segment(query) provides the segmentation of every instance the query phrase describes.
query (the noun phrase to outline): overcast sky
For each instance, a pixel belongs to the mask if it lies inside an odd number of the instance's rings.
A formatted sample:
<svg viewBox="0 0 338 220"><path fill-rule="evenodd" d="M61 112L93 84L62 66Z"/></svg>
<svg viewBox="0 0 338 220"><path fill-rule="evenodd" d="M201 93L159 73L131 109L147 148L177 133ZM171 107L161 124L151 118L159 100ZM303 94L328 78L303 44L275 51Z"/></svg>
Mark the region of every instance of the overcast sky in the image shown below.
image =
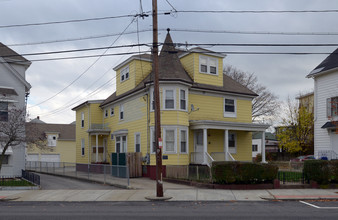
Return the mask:
<svg viewBox="0 0 338 220"><path fill-rule="evenodd" d="M113 46L126 45L152 42L152 34L149 30L153 27L151 16L136 20L131 17L118 18L92 21L30 26L1 28L1 26L105 17L136 14L141 12L140 0L0 0L0 41L20 54ZM332 13L195 13L179 12L168 15L159 15L159 41L163 43L167 28L172 28L171 35L174 42L196 44L206 43L211 44L235 43L240 44L256 43L261 44L338 44L337 34L338 30L338 12ZM104 50L33 56L24 56L33 63L26 73L26 79L32 86L28 102L28 111L32 119L39 115L43 121L51 123L70 123L75 120L75 114L71 108L89 99L105 99L115 91L115 72L111 69L131 55L111 56L61 60L35 61L40 59L103 54ZM297 55L273 55L233 54L229 53L224 61L224 65L231 65L243 71L255 73L260 83L266 86L283 101L289 96L294 97L300 92L308 92L313 90L313 80L304 77L329 55L323 54ZM174 8L170 6L166 0L158 0L158 9L160 13L173 11L196 10L264 10L319 10L338 9L337 1L333 0L230 0L168 0ZM331 53L337 46L315 47L232 47L208 46L207 49L222 52L286 52ZM107 54L149 51L150 47L108 49ZM285 34L260 34L214 33L212 31L280 33ZM143 13L151 11L151 0L141 0ZM330 33L326 35L286 35L286 33L302 33ZM93 38L82 40L75 39L93 37L107 35L108 37ZM191 32L191 30L199 30L204 32ZM122 36L115 35L126 31ZM139 36L134 32L140 31Z"/></svg>

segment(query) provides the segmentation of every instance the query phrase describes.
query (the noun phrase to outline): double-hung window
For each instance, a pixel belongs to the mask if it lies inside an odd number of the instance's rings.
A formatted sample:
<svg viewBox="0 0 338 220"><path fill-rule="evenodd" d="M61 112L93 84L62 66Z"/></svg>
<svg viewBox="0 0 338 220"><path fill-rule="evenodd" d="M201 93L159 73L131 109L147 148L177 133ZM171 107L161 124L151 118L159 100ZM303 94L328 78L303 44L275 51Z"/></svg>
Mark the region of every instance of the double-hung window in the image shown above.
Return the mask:
<svg viewBox="0 0 338 220"><path fill-rule="evenodd" d="M104 112L104 117L107 118L108 116L108 109L105 109Z"/></svg>
<svg viewBox="0 0 338 220"><path fill-rule="evenodd" d="M156 145L155 138L156 140L155 133L155 129L152 127L150 130L151 134L150 132L151 138L151 153L155 153L156 151Z"/></svg>
<svg viewBox="0 0 338 220"><path fill-rule="evenodd" d="M164 145L165 143L164 149L164 153L176 153L176 138L175 129L171 128L168 128L164 129Z"/></svg>
<svg viewBox="0 0 338 220"><path fill-rule="evenodd" d="M181 88L180 93L180 109L182 110L186 110L186 90L182 90Z"/></svg>
<svg viewBox="0 0 338 220"><path fill-rule="evenodd" d="M122 82L128 79L129 79L129 66L124 67L123 70L122 68L120 72L121 82Z"/></svg>
<svg viewBox="0 0 338 220"><path fill-rule="evenodd" d="M224 98L224 117L236 117L236 99L228 98Z"/></svg>
<svg viewBox="0 0 338 220"><path fill-rule="evenodd" d="M253 145L252 146L252 152L257 152L258 150L258 146L259 145L255 144Z"/></svg>
<svg viewBox="0 0 338 220"><path fill-rule="evenodd" d="M84 112L82 112L81 115L81 126L83 129L84 125Z"/></svg>
<svg viewBox="0 0 338 220"><path fill-rule="evenodd" d="M8 102L0 102L0 121L6 121L4 122L8 121Z"/></svg>
<svg viewBox="0 0 338 220"><path fill-rule="evenodd" d="M180 130L180 153L187 153L187 139L188 141L187 134L188 134L187 130Z"/></svg>
<svg viewBox="0 0 338 220"><path fill-rule="evenodd" d="M122 105L120 105L120 120L123 120L124 118L124 106Z"/></svg>
<svg viewBox="0 0 338 220"><path fill-rule="evenodd" d="M135 152L141 152L141 138L140 133L135 133Z"/></svg>
<svg viewBox="0 0 338 220"><path fill-rule="evenodd" d="M83 137L81 140L81 156L84 156L85 154L85 140Z"/></svg>
<svg viewBox="0 0 338 220"><path fill-rule="evenodd" d="M338 116L338 97L331 97L333 98L328 98L327 101L327 116L330 120L330 118L334 120L337 120L334 118Z"/></svg>
<svg viewBox="0 0 338 220"><path fill-rule="evenodd" d="M117 136L116 139L116 153L123 153L127 152L127 140L126 136Z"/></svg>
<svg viewBox="0 0 338 220"><path fill-rule="evenodd" d="M165 109L175 109L175 93L173 89L165 89L165 101L164 106L165 104Z"/></svg>
<svg viewBox="0 0 338 220"><path fill-rule="evenodd" d="M110 110L110 116L113 116L114 114L114 107L111 107Z"/></svg>
<svg viewBox="0 0 338 220"><path fill-rule="evenodd" d="M214 75L218 75L218 62L217 58L210 57L201 55L199 58L200 66L200 72L203 73Z"/></svg>

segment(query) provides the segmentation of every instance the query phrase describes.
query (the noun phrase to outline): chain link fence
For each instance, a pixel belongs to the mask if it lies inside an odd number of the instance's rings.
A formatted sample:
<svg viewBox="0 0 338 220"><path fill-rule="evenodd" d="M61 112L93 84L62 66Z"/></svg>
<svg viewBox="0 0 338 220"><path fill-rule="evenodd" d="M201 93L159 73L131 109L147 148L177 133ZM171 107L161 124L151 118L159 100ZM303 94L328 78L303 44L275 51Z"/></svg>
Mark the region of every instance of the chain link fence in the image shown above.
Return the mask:
<svg viewBox="0 0 338 220"><path fill-rule="evenodd" d="M52 162L30 161L26 161L26 170L38 172L63 176L74 177L72 178L82 179L113 185L120 187L127 188L130 186L129 171L128 166L115 165L101 164L81 164L77 163L57 162Z"/></svg>

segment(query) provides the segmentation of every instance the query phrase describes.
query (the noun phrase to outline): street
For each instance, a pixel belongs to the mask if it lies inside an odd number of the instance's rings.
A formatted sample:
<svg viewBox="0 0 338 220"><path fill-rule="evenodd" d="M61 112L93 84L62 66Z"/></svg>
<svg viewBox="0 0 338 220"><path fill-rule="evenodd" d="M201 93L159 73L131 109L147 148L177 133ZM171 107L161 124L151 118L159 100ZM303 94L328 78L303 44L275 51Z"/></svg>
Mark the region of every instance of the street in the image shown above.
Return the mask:
<svg viewBox="0 0 338 220"><path fill-rule="evenodd" d="M45 219L82 219L105 219L109 218L118 219L172 219L174 218L178 220L183 219L257 219L333 219L337 218L338 212L338 201L324 201L320 202L309 201L307 202L323 208L316 208L297 201L290 201L244 202L229 201L225 202L94 202L0 202L0 219L4 219L8 220L15 219L30 219L34 220Z"/></svg>

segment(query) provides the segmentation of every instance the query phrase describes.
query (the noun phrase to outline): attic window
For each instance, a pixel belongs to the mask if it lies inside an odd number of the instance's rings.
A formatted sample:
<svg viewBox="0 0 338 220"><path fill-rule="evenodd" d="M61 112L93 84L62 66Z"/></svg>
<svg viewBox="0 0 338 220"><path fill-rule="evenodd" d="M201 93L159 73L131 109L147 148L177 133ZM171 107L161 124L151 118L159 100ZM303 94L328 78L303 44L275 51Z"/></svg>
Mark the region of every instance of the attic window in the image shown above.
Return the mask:
<svg viewBox="0 0 338 220"><path fill-rule="evenodd" d="M214 75L218 75L218 60L215 58L210 57L206 56L201 56L199 57L200 67L200 72L203 73Z"/></svg>
<svg viewBox="0 0 338 220"><path fill-rule="evenodd" d="M125 80L129 79L129 66L124 67L122 70L121 68L120 74L121 78L121 82L125 81Z"/></svg>
<svg viewBox="0 0 338 220"><path fill-rule="evenodd" d="M57 138L56 135L48 135L47 138L47 143L48 147L55 147L56 145Z"/></svg>

